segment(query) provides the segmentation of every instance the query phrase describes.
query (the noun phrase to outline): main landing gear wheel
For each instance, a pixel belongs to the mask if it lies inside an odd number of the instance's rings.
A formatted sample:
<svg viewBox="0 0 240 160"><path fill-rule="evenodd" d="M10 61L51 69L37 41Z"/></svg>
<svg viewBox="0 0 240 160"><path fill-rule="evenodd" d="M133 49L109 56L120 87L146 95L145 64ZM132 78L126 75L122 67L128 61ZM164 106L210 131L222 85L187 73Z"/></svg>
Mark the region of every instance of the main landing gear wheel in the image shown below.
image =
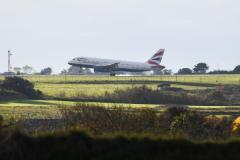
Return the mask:
<svg viewBox="0 0 240 160"><path fill-rule="evenodd" d="M110 76L116 76L116 73L110 73Z"/></svg>

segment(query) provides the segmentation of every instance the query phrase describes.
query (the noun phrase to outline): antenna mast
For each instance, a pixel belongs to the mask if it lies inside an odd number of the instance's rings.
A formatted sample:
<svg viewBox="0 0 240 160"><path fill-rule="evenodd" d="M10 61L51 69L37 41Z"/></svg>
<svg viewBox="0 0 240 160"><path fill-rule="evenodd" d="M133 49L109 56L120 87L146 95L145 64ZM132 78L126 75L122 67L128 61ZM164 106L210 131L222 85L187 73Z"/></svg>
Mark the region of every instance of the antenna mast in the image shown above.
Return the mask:
<svg viewBox="0 0 240 160"><path fill-rule="evenodd" d="M11 58L12 54L10 50L8 52L8 72L12 71L11 70Z"/></svg>

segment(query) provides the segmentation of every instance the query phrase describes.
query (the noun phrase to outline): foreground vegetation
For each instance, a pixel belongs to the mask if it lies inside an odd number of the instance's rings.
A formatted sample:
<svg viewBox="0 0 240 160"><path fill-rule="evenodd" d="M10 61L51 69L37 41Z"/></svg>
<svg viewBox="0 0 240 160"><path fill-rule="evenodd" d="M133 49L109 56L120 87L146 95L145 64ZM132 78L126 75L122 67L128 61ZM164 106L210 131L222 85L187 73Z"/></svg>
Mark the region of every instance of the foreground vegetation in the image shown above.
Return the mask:
<svg viewBox="0 0 240 160"><path fill-rule="evenodd" d="M185 90L198 90L207 89L225 84L231 85L235 84L240 84L240 75L192 75L186 76L183 75L179 76L123 76L112 77L106 76L29 76L23 77L33 83L36 89L40 90L45 96L63 98L70 98L95 96L102 96L106 93L112 93L117 90L122 90L133 87L138 87L144 85L151 89L156 90L161 82L162 83L171 82L171 87L181 88Z"/></svg>
<svg viewBox="0 0 240 160"><path fill-rule="evenodd" d="M180 157L184 159L192 159L198 157L198 159L239 159L240 140L236 139L231 139L240 137L240 89L235 78L233 83L229 81L223 85L209 77L198 77L203 81L197 82L193 80L186 82L181 81L176 77L171 77L167 80L160 80L161 77L90 77L67 77L27 77L23 79L14 77L3 80L0 84L0 114L4 117L0 117L0 159L20 160L37 159L133 159L176 159ZM80 131L86 129L88 133Z"/></svg>
<svg viewBox="0 0 240 160"><path fill-rule="evenodd" d="M29 137L16 132L9 134L2 132L0 135L0 140L1 142L0 147L1 151L0 156L1 160L44 160L55 159L59 160L74 159L90 160L88 159L103 160L120 160L127 159L132 160L161 159L166 160L179 159L179 158L187 160L198 159L216 159L220 160L233 159L240 159L239 151L240 141L236 140L221 142L208 142L200 143L182 139L169 139L157 137L152 138L148 136L140 135L115 135L93 136L80 132L59 133L57 134L47 135L35 137Z"/></svg>
<svg viewBox="0 0 240 160"><path fill-rule="evenodd" d="M20 131L11 126L0 130L0 159L6 160L55 159L61 160L70 159L110 159L161 159L168 160L181 158L190 160L198 157L198 159L239 159L240 155L238 151L240 148L240 142L238 138L240 129L240 123L232 117L226 118L210 117L198 112L189 110L187 108L179 106L173 106L160 115L153 110L147 109L115 108L107 108L99 106L89 105L77 105L70 109L68 107L62 108L61 113L64 119L62 125L50 124L43 124L38 132L29 128L25 130L29 125L21 126ZM78 129L89 131L83 132ZM45 133L41 132L45 129Z"/></svg>
<svg viewBox="0 0 240 160"><path fill-rule="evenodd" d="M153 108L138 108L118 106L108 107L91 104L79 104L70 107L68 106L61 106L56 117L52 117L49 119L45 117L36 119L32 119L25 117L21 119L15 119L15 123L10 121L10 127L14 126L18 126L19 129L25 133L32 135L33 134L38 135L44 132L55 132L61 130L67 131L73 128L79 128L91 131L95 135L100 135L119 132L124 133L145 133L157 136L172 136L176 137L181 136L193 140L225 140L230 138L234 135L238 136L240 132L240 123L234 121L237 117L236 115L220 117L211 115L183 106L170 106L159 112ZM8 124L5 125L8 129Z"/></svg>
<svg viewBox="0 0 240 160"><path fill-rule="evenodd" d="M112 81L111 84L105 84L109 81L102 81L101 78L105 78L107 77L100 76L98 80L90 79L94 77L84 77L74 77L80 79L88 78L87 81L83 80L79 81L70 81L66 84L55 80L60 77L44 77L53 79L46 83L44 78L40 81L29 82L20 78L9 78L3 81L0 88L1 95L0 96L0 111L2 115L8 119L12 117L17 118L25 117L30 118L54 118L58 117L58 105L64 105L70 107L76 103L95 104L102 106L119 106L139 108L154 108L155 111L160 112L164 111L170 104L178 104L185 105L210 115L239 115L240 97L240 89L238 85L226 85L216 86L212 84L202 84L182 83L178 84L174 83L166 83L146 82L142 85L143 81L122 81ZM69 90L70 85L73 94L72 96ZM50 86L46 91L44 88L45 86ZM160 87L163 85L167 84L167 87ZM75 95L74 94L79 92L79 91L83 92ZM15 85L21 83L20 87ZM38 90L34 90L34 85ZM30 79L34 77L26 77Z"/></svg>
<svg viewBox="0 0 240 160"><path fill-rule="evenodd" d="M135 104L117 103L95 102L84 102L53 100L10 100L8 101L0 101L0 114L7 120L12 119L51 119L60 118L59 110L63 107L67 107L70 109L77 104L88 105L93 105L111 108L114 107L120 107L138 109L144 108L153 109L155 112L160 113L164 112L170 105L144 104ZM204 113L206 115L214 115L222 117L223 116L240 116L240 106L211 106L191 105L186 106L192 110Z"/></svg>

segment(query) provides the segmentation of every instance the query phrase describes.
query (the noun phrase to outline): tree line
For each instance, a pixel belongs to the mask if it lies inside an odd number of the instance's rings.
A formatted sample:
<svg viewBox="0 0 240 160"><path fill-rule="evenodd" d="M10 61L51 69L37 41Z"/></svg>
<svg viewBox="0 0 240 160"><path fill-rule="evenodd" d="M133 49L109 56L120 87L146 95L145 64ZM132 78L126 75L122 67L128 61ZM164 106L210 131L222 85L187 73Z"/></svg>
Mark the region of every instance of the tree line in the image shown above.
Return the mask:
<svg viewBox="0 0 240 160"><path fill-rule="evenodd" d="M24 75L26 74L31 75L35 74L33 75L51 75L53 71L52 68L48 67L44 68L39 72L36 72L33 67L29 65L26 65L22 67L14 67L12 70L15 74L20 75Z"/></svg>
<svg viewBox="0 0 240 160"><path fill-rule="evenodd" d="M240 65L236 66L233 70L228 71L226 70L216 70L208 72L207 71L209 70L209 66L205 63L201 62L201 63L196 64L193 69L189 68L182 68L178 70L177 74L181 75L196 74L240 74Z"/></svg>
<svg viewBox="0 0 240 160"><path fill-rule="evenodd" d="M227 70L217 70L209 71L208 73L209 68L208 64L203 62L197 64L192 68L180 68L176 74L181 75L200 74L240 74L240 65L237 65L234 69L229 71ZM50 67L43 68L40 72L36 72L33 67L29 66L30 65L26 65L22 67L15 67L13 68L13 72L18 75L28 74L30 75L34 74L35 75L51 75L53 72L52 68ZM73 75L90 74L94 74L94 73L91 69L87 68L84 68L72 66L67 69L63 69L60 73L60 74L65 75ZM163 70L154 70L154 73L152 73L158 75L156 74L162 75L160 74L167 75L172 75L173 73L171 69L165 69Z"/></svg>

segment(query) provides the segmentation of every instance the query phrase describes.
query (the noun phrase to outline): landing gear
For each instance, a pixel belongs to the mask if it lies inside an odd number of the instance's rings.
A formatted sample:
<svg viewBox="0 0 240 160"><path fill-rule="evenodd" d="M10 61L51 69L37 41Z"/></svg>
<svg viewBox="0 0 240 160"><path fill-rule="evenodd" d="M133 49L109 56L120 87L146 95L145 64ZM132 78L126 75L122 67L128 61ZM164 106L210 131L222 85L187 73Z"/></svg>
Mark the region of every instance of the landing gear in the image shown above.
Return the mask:
<svg viewBox="0 0 240 160"><path fill-rule="evenodd" d="M114 72L110 72L110 76L116 76L116 73Z"/></svg>

